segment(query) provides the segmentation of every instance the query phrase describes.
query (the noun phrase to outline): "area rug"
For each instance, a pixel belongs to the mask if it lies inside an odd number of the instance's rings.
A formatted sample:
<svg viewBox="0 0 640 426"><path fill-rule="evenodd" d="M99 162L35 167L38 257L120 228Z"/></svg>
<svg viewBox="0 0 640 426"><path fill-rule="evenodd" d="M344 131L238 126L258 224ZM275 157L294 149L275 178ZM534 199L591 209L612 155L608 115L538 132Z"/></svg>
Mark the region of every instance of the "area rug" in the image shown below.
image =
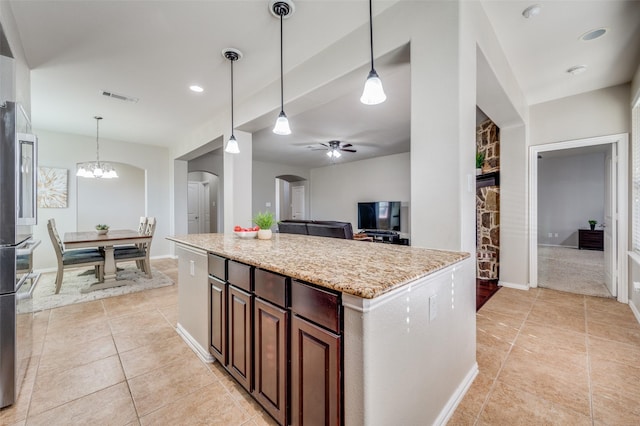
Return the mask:
<svg viewBox="0 0 640 426"><path fill-rule="evenodd" d="M575 248L552 246L538 246L538 286L560 291L592 296L611 298L612 296L606 286L604 276L604 252L591 250L579 250Z"/></svg>
<svg viewBox="0 0 640 426"><path fill-rule="evenodd" d="M134 264L126 266L122 269L118 268L117 281L130 281L125 285L101 290L97 290L87 293L81 293L81 291L97 281L93 269L74 269L65 271L60 293L55 294L55 272L43 273L33 295L33 311L35 312L67 305L127 294L144 290L173 285L173 280L163 273L152 267L152 278L148 278Z"/></svg>

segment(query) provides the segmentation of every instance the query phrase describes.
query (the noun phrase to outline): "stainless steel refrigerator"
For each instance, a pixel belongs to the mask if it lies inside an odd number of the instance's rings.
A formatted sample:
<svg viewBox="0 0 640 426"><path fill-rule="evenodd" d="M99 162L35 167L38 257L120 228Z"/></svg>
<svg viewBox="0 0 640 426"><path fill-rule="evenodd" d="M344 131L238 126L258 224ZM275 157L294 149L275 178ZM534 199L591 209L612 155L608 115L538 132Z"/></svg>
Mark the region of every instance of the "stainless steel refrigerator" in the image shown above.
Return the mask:
<svg viewBox="0 0 640 426"><path fill-rule="evenodd" d="M34 135L17 133L16 119L18 106L11 98L15 91L12 87L14 83L12 71L14 65L12 55L0 27L0 127L0 408L15 403L31 356L31 331L33 314L27 305L37 282L37 277L32 272L32 251L37 244L31 239L33 226L37 221L36 193L37 141Z"/></svg>

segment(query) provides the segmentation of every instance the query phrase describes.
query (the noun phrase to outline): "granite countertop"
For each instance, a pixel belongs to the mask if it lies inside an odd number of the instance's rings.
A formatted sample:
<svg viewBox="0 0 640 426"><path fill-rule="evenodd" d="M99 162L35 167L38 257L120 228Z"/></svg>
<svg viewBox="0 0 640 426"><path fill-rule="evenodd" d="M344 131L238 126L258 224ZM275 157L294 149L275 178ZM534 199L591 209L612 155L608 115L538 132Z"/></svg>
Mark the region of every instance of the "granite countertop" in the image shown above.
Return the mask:
<svg viewBox="0 0 640 426"><path fill-rule="evenodd" d="M167 237L171 241L201 249L215 254L348 294L370 299L469 257L469 253L419 248L406 246L322 237L274 233L272 240L242 239L232 234L195 234Z"/></svg>

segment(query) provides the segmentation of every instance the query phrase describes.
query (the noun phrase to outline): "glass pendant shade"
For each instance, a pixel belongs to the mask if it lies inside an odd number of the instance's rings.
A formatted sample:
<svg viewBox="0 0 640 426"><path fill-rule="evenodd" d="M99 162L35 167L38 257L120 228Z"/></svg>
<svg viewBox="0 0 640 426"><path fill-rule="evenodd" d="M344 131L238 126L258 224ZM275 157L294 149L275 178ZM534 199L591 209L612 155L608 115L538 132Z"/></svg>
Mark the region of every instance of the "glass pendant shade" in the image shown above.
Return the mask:
<svg viewBox="0 0 640 426"><path fill-rule="evenodd" d="M288 119L284 111L281 111L276 121L275 125L273 129L273 133L280 135L287 135L291 134L291 132Z"/></svg>
<svg viewBox="0 0 640 426"><path fill-rule="evenodd" d="M374 105L382 103L386 100L386 95L383 88L382 83L380 79L375 70L372 70L369 74L367 79L365 83L364 89L362 95L360 99L361 103L368 105Z"/></svg>
<svg viewBox="0 0 640 426"><path fill-rule="evenodd" d="M331 151L327 152L327 156L328 156L333 159L336 159L341 157L341 153L337 150L333 149L335 150L329 150Z"/></svg>
<svg viewBox="0 0 640 426"><path fill-rule="evenodd" d="M225 152L233 154L237 154L240 153L239 146L236 139L234 135L232 135L227 143L226 147Z"/></svg>
<svg viewBox="0 0 640 426"><path fill-rule="evenodd" d="M375 70L374 64L373 41L373 30L372 7L372 0L369 0L370 36L370 51L371 69L367 78L362 95L360 99L361 103L368 105L374 105L382 103L386 100L386 95L384 92L381 80Z"/></svg>

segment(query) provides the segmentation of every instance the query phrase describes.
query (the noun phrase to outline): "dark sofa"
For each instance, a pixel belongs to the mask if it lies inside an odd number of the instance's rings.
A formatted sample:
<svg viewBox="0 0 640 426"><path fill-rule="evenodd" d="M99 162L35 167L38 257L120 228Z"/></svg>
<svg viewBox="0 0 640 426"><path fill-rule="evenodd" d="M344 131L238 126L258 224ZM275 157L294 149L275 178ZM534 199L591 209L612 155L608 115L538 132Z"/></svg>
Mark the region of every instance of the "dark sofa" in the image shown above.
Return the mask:
<svg viewBox="0 0 640 426"><path fill-rule="evenodd" d="M350 222L330 221L302 220L284 220L278 223L278 229L280 233L300 234L304 235L330 237L345 239L353 239L353 230Z"/></svg>

